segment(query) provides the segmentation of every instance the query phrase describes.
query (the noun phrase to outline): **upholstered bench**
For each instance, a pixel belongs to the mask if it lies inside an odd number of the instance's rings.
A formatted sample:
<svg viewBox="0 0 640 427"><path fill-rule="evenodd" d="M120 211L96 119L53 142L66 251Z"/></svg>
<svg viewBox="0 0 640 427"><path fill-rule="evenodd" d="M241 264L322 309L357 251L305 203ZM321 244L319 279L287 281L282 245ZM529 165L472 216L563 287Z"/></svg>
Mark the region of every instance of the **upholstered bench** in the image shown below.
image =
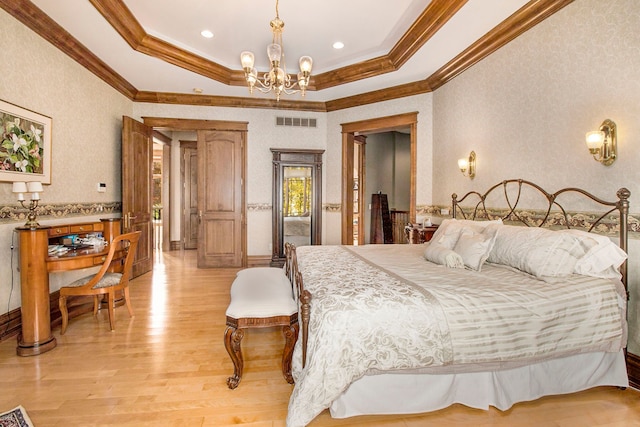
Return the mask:
<svg viewBox="0 0 640 427"><path fill-rule="evenodd" d="M230 389L236 388L241 380L243 369L243 357L241 347L241 342L244 336L245 329L282 326L282 332L286 340L282 358L282 371L285 378L292 385L294 381L291 372L291 362L294 346L297 340L299 330L298 319L298 308L292 292L292 285L283 269L267 267L257 267L242 270L238 273L230 288L231 301L226 313L226 328L224 336L225 347L234 364L234 374L227 379L227 384Z"/></svg>

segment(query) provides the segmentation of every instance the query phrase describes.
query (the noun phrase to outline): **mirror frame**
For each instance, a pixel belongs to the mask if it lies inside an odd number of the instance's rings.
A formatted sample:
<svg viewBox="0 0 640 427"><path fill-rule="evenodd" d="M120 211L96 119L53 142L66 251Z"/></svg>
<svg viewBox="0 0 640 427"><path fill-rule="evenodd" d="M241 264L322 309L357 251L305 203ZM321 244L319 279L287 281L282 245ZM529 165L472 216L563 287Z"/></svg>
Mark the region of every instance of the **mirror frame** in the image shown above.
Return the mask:
<svg viewBox="0 0 640 427"><path fill-rule="evenodd" d="M284 227L282 213L283 196L282 198L284 167L311 167L312 184L311 229L310 241L312 245L321 244L322 222L322 157L325 150L307 149L290 149L270 148L273 155L273 171L272 234L272 266L282 266L285 260L284 247Z"/></svg>

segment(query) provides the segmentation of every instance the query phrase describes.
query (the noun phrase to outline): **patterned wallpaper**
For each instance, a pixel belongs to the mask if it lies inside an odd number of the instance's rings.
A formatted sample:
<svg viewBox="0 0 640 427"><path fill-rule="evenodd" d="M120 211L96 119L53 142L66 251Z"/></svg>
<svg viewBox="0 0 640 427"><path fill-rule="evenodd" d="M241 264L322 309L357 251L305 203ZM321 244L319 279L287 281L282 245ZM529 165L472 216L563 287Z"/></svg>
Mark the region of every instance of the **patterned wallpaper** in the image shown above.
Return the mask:
<svg viewBox="0 0 640 427"><path fill-rule="evenodd" d="M434 198L434 203L445 204L454 190L460 194L473 189L484 189L504 179L517 178L529 179L549 189L575 186L585 188L605 199L615 198L615 193L621 186L631 189L631 212L640 212L640 182L640 150L636 149L640 142L640 80L637 75L640 65L640 3L635 0L577 0L434 92ZM617 123L619 135L619 157L612 166L606 167L593 160L584 143L584 133L598 128L607 117ZM455 162L473 149L477 154L477 174L474 180L463 177Z"/></svg>
<svg viewBox="0 0 640 427"><path fill-rule="evenodd" d="M2 45L0 54L0 99L52 118L52 184L44 186L38 220L43 222L62 217L96 215L108 217L120 210L120 138L122 115L132 115L133 103L33 32L0 9L0 38ZM11 183L0 182L0 259L6 260L0 266L0 314L20 306L19 273L10 267L17 265L17 247L12 229L23 224L26 211L20 207L11 191ZM100 181L107 184L106 193L97 193L97 185ZM51 291L57 290L61 284L52 279Z"/></svg>
<svg viewBox="0 0 640 427"><path fill-rule="evenodd" d="M577 0L434 92L434 163L433 196L435 205L448 205L452 192L463 194L473 189L484 190L505 179L522 178L532 181L551 191L566 187L581 187L606 200L615 200L615 192L623 186L631 190L630 209L637 222L640 211L640 103L640 30L640 3L636 0ZM618 126L618 158L612 166L606 167L593 160L584 143L584 133L598 128L604 119L612 119ZM640 355L640 241L632 239L629 245L629 285L631 296L629 311L630 335L629 350ZM474 180L463 177L455 161L473 150L477 153L477 174Z"/></svg>

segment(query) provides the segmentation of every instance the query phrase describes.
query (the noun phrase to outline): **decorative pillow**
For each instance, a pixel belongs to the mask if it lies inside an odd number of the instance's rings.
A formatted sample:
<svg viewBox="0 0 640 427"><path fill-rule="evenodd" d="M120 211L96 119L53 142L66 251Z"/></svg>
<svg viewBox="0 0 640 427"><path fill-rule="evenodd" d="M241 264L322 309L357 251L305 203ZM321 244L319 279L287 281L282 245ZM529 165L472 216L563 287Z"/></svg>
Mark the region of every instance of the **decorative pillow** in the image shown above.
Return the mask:
<svg viewBox="0 0 640 427"><path fill-rule="evenodd" d="M450 249L453 249L463 229L470 229L475 232L480 233L486 227L493 224L502 224L502 220L484 221L458 220L454 219L444 219L432 237L431 241L438 243Z"/></svg>
<svg viewBox="0 0 640 427"><path fill-rule="evenodd" d="M493 227L486 227L482 233L476 233L468 229L463 230L453 250L453 251L461 256L465 266L477 271L481 271L482 266L488 257L494 245L496 237L497 226Z"/></svg>
<svg viewBox="0 0 640 427"><path fill-rule="evenodd" d="M503 225L498 230L494 246L487 260L489 262L506 265L526 272L538 277L549 276L553 277L573 274L577 261L585 255L590 248L587 241L581 240L570 234L541 228Z"/></svg>
<svg viewBox="0 0 640 427"><path fill-rule="evenodd" d="M590 240L596 242L588 250L585 255L578 260L574 268L574 273L595 277L615 279L620 279L621 275L618 269L628 256L623 250L608 237L575 229L562 230L563 233L572 235L582 241L586 241Z"/></svg>
<svg viewBox="0 0 640 427"><path fill-rule="evenodd" d="M461 256L450 249L434 242L426 243L426 248L424 252L424 256L426 260L437 264L446 266L450 268L464 268L464 263Z"/></svg>

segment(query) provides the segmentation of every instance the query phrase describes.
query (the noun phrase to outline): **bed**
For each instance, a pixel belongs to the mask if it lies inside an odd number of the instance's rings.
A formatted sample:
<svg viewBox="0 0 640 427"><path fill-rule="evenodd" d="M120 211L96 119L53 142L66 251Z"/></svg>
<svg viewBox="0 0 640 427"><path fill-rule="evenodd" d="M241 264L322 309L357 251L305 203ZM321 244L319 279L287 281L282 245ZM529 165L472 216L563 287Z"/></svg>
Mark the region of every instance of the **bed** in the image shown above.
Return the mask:
<svg viewBox="0 0 640 427"><path fill-rule="evenodd" d="M526 180L505 180L484 193L472 192L459 199L453 194L453 219L444 220L430 243L423 245L310 246L295 249L287 268L293 268L300 303L302 338L296 346L293 363L295 386L290 399L287 423L289 427L305 426L327 407L335 419L368 414L396 414L428 412L459 403L482 410L492 406L504 411L517 402L533 400L546 395L571 393L600 385L628 387L624 349L626 345L626 262L628 189L618 190L616 201L606 202L581 189L569 188L551 193ZM603 207L606 212L595 215L571 214L559 201L564 196L583 197ZM546 202L544 210L529 209L525 189L538 191ZM494 195L503 193L507 207L493 211L486 207ZM585 231L619 232L619 245L606 236ZM575 229L577 221L586 231Z"/></svg>

